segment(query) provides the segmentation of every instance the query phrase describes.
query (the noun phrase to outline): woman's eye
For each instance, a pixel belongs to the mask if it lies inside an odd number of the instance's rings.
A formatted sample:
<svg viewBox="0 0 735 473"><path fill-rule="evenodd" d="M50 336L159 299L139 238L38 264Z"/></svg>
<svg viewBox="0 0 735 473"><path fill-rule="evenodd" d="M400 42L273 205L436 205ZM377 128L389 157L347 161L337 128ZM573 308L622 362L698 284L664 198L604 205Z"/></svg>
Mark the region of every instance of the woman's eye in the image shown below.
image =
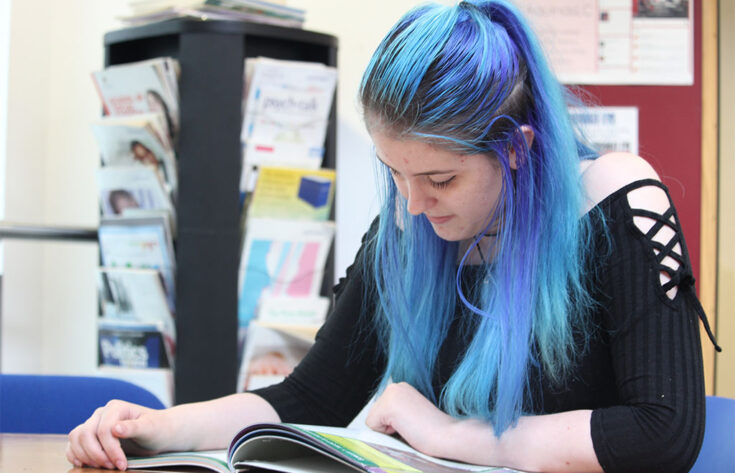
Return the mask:
<svg viewBox="0 0 735 473"><path fill-rule="evenodd" d="M454 179L457 176L453 176L449 178L442 181L438 181L438 182L431 179L429 179L430 184L434 187L440 189L446 188Z"/></svg>

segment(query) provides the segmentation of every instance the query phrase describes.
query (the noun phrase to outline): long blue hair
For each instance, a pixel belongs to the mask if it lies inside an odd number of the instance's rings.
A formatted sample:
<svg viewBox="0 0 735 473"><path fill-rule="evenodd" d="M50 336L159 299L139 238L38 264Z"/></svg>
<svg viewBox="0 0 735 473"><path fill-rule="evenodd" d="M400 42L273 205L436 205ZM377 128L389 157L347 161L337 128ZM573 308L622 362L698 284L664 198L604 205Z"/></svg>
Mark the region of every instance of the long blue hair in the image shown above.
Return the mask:
<svg viewBox="0 0 735 473"><path fill-rule="evenodd" d="M591 157L592 151L578 139L566 109L570 97L551 72L538 41L517 9L505 0L475 1L450 6L424 5L409 11L392 29L378 47L363 77L359 95L368 129L390 134L397 139L418 140L464 154L483 154L496 161L502 170L503 184L496 208L488 210L490 225L475 237L468 250L460 255L459 243L439 239L424 215L411 216L389 173L382 168L382 203L378 227L370 243L369 277L378 300L374 321L388 358L383 383L407 381L452 416L481 418L491 422L498 436L514 423L529 404L529 370L539 368L550 381L562 383L572 367L579 350L573 335L574 327L585 327L584 319L593 303L583 280L591 233L589 219L581 217L584 195L579 171L580 159ZM458 364L437 398L433 385L438 354L457 310L463 311L460 329L468 343ZM466 258L489 229L497 229L492 264L482 265L473 285L461 285ZM530 147L523 138L520 125L528 126L536 135ZM516 170L511 168L510 149L517 154Z"/></svg>

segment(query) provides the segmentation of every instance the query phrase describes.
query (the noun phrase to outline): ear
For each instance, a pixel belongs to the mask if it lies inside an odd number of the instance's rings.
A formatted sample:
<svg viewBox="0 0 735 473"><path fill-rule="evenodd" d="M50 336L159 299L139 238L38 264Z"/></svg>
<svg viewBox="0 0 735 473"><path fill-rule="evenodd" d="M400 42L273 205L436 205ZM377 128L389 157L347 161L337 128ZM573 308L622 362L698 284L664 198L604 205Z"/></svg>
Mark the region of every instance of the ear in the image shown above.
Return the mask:
<svg viewBox="0 0 735 473"><path fill-rule="evenodd" d="M524 139L526 143L527 148L530 149L533 143L535 137L535 133L531 127L527 125L521 125L520 130L523 134ZM517 155L515 147L511 146L509 154L509 162L511 169L516 170L518 167L517 159Z"/></svg>

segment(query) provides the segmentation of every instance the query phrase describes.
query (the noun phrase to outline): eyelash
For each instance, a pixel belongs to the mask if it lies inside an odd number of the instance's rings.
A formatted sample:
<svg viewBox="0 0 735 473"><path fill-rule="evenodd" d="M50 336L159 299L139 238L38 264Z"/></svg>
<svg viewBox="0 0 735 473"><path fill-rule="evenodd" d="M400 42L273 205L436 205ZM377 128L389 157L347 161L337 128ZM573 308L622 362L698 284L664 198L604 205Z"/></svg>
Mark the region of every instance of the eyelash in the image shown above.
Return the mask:
<svg viewBox="0 0 735 473"><path fill-rule="evenodd" d="M449 184L453 181L456 176L449 177L450 178L440 182L432 181L434 180L428 179L431 186L437 189L444 189L449 186ZM389 171L392 176L398 176L400 175L394 168L388 167Z"/></svg>
<svg viewBox="0 0 735 473"><path fill-rule="evenodd" d="M431 186L438 189L443 189L449 186L449 184L453 181L455 176L452 176L452 177L446 180L440 182L436 182L430 179L429 180Z"/></svg>

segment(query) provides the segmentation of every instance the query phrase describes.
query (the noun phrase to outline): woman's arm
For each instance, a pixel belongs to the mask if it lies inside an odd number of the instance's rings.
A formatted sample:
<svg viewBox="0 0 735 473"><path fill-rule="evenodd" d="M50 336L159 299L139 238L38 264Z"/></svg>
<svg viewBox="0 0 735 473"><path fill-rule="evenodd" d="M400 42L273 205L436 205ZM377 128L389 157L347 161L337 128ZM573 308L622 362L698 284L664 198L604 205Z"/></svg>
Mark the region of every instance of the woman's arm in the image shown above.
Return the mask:
<svg viewBox="0 0 735 473"><path fill-rule="evenodd" d="M502 466L533 472L603 472L592 446L590 427L591 410L580 410L546 415L521 417L516 425L497 437L490 424L474 419L456 419L438 409L415 389L406 383L390 384L376 402L365 421L371 429L390 434L399 433L409 445L425 454L441 458L483 465Z"/></svg>
<svg viewBox="0 0 735 473"><path fill-rule="evenodd" d="M205 402L185 404L162 410L150 409L122 401L112 401L99 409L84 423L72 430L66 450L67 459L76 466L88 466L124 470L127 466L125 452L139 454L167 451L225 449L236 433L245 426L257 422L280 422L279 416L268 403L256 394L236 394Z"/></svg>
<svg viewBox="0 0 735 473"><path fill-rule="evenodd" d="M502 465L531 472L603 472L594 451L590 431L591 410L576 410L567 412L545 415L520 417L516 426L509 429L497 438L488 424L474 420L464 420L458 421L448 435L450 441L445 444L446 454L461 456L472 463Z"/></svg>

